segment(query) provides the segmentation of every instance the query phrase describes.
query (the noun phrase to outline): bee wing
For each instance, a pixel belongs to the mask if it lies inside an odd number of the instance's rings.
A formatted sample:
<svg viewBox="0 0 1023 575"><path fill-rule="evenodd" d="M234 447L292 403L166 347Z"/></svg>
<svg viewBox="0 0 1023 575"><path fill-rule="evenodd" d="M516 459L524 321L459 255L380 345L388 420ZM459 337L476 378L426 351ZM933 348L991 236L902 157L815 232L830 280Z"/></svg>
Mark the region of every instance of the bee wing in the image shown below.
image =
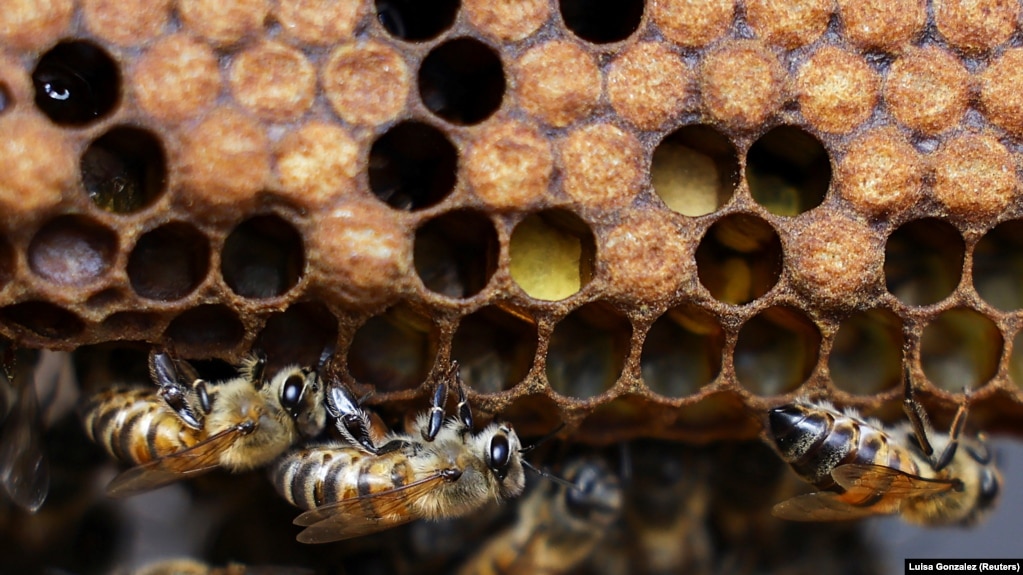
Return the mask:
<svg viewBox="0 0 1023 575"><path fill-rule="evenodd" d="M774 506L771 514L778 518L793 521L833 521L859 519L876 515L897 512L897 507L887 512L884 508L877 506L871 506L867 507L854 505L841 498L841 494L827 491L821 491L793 497Z"/></svg>
<svg viewBox="0 0 1023 575"><path fill-rule="evenodd" d="M433 475L397 488L342 500L324 505L299 515L295 520L294 524L306 527L297 537L298 541L305 543L326 543L373 533L421 518L410 503L430 492L447 479L439 471Z"/></svg>
<svg viewBox="0 0 1023 575"><path fill-rule="evenodd" d="M50 481L49 468L44 452L38 403L34 384L27 380L14 390L15 395L14 404L3 425L0 435L0 481L11 500L24 509L34 512L41 506L47 495Z"/></svg>
<svg viewBox="0 0 1023 575"><path fill-rule="evenodd" d="M199 475L219 466L221 454L246 432L246 425L250 422L243 422L207 438L191 447L126 470L113 479L107 487L107 495L114 497L129 496L161 487L179 480Z"/></svg>

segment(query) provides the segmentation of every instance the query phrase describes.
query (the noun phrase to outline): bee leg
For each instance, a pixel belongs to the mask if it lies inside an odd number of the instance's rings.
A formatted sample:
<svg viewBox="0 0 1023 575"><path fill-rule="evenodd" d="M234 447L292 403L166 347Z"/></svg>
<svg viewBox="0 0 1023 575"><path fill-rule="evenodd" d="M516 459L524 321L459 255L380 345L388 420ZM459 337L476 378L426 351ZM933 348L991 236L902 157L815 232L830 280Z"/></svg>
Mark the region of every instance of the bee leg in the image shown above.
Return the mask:
<svg viewBox="0 0 1023 575"><path fill-rule="evenodd" d="M471 432L474 428L471 410L468 401L464 383L458 370L458 364L452 361L452 369L457 386L459 402L457 408L458 417L467 430Z"/></svg>
<svg viewBox="0 0 1023 575"><path fill-rule="evenodd" d="M428 442L432 442L439 432L443 424L444 416L443 405L447 395L447 385L444 381L440 381L435 388L429 411L429 418L427 427L421 431L424 440Z"/></svg>
<svg viewBox="0 0 1023 575"><path fill-rule="evenodd" d="M954 457L959 443L959 438L964 427L968 412L968 394L964 389L964 400L960 405L954 417L949 433L949 440L945 448L939 457L935 461L933 466L936 471L941 471L950 464Z"/></svg>
<svg viewBox="0 0 1023 575"><path fill-rule="evenodd" d="M905 379L905 383L903 405L903 410L907 416L912 427L913 432L917 442L921 450L925 455L930 456L933 454L933 449L927 436L927 417L922 406L916 399L914 395L914 389L907 369Z"/></svg>
<svg viewBox="0 0 1023 575"><path fill-rule="evenodd" d="M194 429L199 430L203 429L203 424L199 417L195 414L192 407L189 403L185 393L179 385L165 385L159 390L158 394L164 401L186 425Z"/></svg>
<svg viewBox="0 0 1023 575"><path fill-rule="evenodd" d="M379 449L373 441L370 431L371 424L368 415L361 407L358 401L347 387L339 385L329 387L327 397L327 410L336 421L336 427L348 443L372 454L379 454Z"/></svg>
<svg viewBox="0 0 1023 575"><path fill-rule="evenodd" d="M200 407L205 414L209 414L212 409L211 402L205 380L201 379L198 379L193 382L193 389L199 402Z"/></svg>
<svg viewBox="0 0 1023 575"><path fill-rule="evenodd" d="M253 356L246 360L242 369L243 374L252 382L257 389L262 389L266 382L266 375L267 358L264 351L255 351Z"/></svg>

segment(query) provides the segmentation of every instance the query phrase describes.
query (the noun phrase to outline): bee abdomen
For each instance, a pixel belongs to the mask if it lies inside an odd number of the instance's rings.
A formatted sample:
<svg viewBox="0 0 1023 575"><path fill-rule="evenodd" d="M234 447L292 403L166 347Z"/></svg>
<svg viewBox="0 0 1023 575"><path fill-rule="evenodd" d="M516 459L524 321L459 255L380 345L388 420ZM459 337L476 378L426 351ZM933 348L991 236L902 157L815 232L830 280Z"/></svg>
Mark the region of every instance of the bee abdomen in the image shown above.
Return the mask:
<svg viewBox="0 0 1023 575"><path fill-rule="evenodd" d="M159 456L156 438L159 427L160 404L158 399L151 391L142 389L111 389L94 395L83 407L83 420L86 431L91 439L120 461L139 464L147 462Z"/></svg>
<svg viewBox="0 0 1023 575"><path fill-rule="evenodd" d="M846 417L837 416L830 411L799 405L786 405L771 410L769 414L770 435L783 456L796 473L809 482L821 488L832 487L831 471L840 464L855 456L856 448L860 434L860 426L856 421Z"/></svg>
<svg viewBox="0 0 1023 575"><path fill-rule="evenodd" d="M368 495L407 485L412 478L406 461L399 457L366 455L354 448L322 446L297 450L285 455L273 467L270 477L278 492L290 503L302 509L313 509L327 504ZM372 515L376 511L371 507L365 511Z"/></svg>

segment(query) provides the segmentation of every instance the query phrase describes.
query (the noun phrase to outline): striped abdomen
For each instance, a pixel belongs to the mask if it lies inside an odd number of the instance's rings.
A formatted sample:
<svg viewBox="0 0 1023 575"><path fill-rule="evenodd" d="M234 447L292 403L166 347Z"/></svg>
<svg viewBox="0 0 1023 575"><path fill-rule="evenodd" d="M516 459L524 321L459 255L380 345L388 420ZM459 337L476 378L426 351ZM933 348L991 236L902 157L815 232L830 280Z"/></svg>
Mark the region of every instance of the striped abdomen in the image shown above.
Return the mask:
<svg viewBox="0 0 1023 575"><path fill-rule="evenodd" d="M919 468L911 454L903 447L893 444L887 433L880 429L829 408L806 405L794 404L772 409L769 414L769 434L785 460L801 478L821 489L829 489L836 486L830 474L837 466L852 463L881 465L916 475L920 473Z"/></svg>
<svg viewBox="0 0 1023 575"><path fill-rule="evenodd" d="M105 390L92 396L83 406L82 415L86 432L92 440L103 447L114 457L123 462L141 464L184 450L201 440L201 433L186 426L153 390L141 388L114 388Z"/></svg>
<svg viewBox="0 0 1023 575"><path fill-rule="evenodd" d="M323 505L405 486L415 480L406 455L399 451L377 456L364 453L354 448L339 446L318 446L294 451L283 457L273 466L272 480L278 492L293 505L303 509L314 509ZM378 516L370 503L364 511L369 516Z"/></svg>

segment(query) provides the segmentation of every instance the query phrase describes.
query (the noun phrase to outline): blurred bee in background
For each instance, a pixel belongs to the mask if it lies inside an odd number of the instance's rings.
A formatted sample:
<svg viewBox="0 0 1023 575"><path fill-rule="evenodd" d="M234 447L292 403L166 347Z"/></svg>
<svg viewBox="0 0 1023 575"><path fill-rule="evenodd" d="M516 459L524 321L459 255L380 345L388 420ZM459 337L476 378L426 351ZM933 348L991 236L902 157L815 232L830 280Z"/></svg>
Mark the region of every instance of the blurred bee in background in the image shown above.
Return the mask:
<svg viewBox="0 0 1023 575"><path fill-rule="evenodd" d="M4 339L0 343L0 411L3 415L0 430L0 484L10 500L20 507L30 512L37 511L46 498L49 489L50 475L49 468L43 449L41 412L36 389L34 373L35 362L28 362L30 367L16 374L16 351L12 341Z"/></svg>
<svg viewBox="0 0 1023 575"><path fill-rule="evenodd" d="M800 521L826 521L862 518L875 515L898 514L908 522L926 526L974 523L996 504L1002 479L983 436L963 437L962 432L967 416L969 398L965 393L947 434L935 433L928 424L926 414L915 398L911 379L906 375L903 407L910 422L886 430L879 422L865 420L853 414L840 412L828 404L796 403L772 409L768 415L768 436L780 453L798 475L821 490L789 499L774 506L776 517Z"/></svg>
<svg viewBox="0 0 1023 575"><path fill-rule="evenodd" d="M248 566L237 563L231 563L222 567L217 567L194 559L181 558L161 560L147 565L134 571L126 572L120 572L126 575L313 575L314 571L302 568L277 566Z"/></svg>
<svg viewBox="0 0 1023 575"><path fill-rule="evenodd" d="M136 465L117 476L108 487L108 494L118 496L128 495L152 489L220 467L233 471L253 469L269 463L302 437L316 436L325 426L324 389L319 374L330 357L329 349L322 355L317 370L290 364L267 379L265 358L251 356L242 364L239 377L210 384L199 378L193 367L162 352L150 354L150 372L157 389L113 387L95 394L83 405L82 414L87 434L118 460Z"/></svg>
<svg viewBox="0 0 1023 575"><path fill-rule="evenodd" d="M564 476L573 486L552 482L537 486L518 506L518 518L514 524L489 539L484 547L467 561L457 573L461 575L557 574L570 572L590 555L606 534L610 525L619 518L622 509L623 495L620 481L603 460L596 458L579 458L570 462L565 469Z"/></svg>
<svg viewBox="0 0 1023 575"><path fill-rule="evenodd" d="M519 496L525 487L523 449L517 435L509 425L494 423L474 434L471 411L455 363L435 388L430 409L417 417L408 433L391 433L382 445L374 441L368 419L346 391L330 391L329 407L348 442L303 448L283 456L272 468L272 481L279 493L289 502L308 511L297 518L295 523L306 528L297 538L304 543L323 543L365 535L422 518L435 519L463 516L495 500L505 500ZM445 421L443 406L448 392L447 381L456 381L459 399L457 416Z"/></svg>

